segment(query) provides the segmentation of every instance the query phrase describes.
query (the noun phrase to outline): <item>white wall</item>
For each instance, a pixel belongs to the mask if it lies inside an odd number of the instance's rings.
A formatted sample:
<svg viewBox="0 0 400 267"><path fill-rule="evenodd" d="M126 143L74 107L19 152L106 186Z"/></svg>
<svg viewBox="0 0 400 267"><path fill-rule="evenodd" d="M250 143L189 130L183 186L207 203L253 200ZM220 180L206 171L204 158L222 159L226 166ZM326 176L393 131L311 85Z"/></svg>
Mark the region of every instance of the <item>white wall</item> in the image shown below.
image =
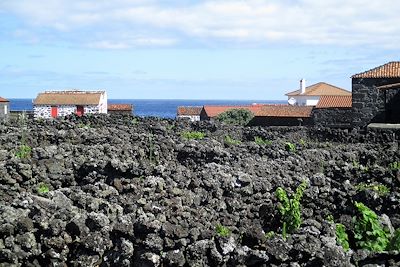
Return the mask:
<svg viewBox="0 0 400 267"><path fill-rule="evenodd" d="M107 94L105 91L102 95L101 93L100 102L98 108L98 112L100 113L107 114L108 108L108 101Z"/></svg>
<svg viewBox="0 0 400 267"><path fill-rule="evenodd" d="M195 116L183 115L179 115L178 114L177 119L184 118L188 118L192 121L200 121L200 116Z"/></svg>
<svg viewBox="0 0 400 267"><path fill-rule="evenodd" d="M314 106L318 104L320 97L318 96L292 96L287 98L289 99L288 100L292 97L296 100L296 105L303 106Z"/></svg>

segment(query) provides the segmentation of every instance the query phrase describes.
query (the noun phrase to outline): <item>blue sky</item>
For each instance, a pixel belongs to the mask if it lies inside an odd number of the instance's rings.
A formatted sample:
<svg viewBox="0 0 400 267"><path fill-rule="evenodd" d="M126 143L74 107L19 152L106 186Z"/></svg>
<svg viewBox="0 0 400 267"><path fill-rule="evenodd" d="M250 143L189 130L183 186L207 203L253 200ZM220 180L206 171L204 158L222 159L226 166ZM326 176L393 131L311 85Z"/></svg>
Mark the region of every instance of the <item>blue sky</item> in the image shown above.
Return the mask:
<svg viewBox="0 0 400 267"><path fill-rule="evenodd" d="M157 1L153 0L0 0L0 96L8 98L34 98L39 91L64 89L107 90L109 98L157 99L247 99L258 100L285 99L284 93L297 89L301 78L305 78L308 85L322 81L350 90L351 86L350 76L388 62L400 60L400 3L396 0L367 1L355 0L220 0L216 1L174 0Z"/></svg>

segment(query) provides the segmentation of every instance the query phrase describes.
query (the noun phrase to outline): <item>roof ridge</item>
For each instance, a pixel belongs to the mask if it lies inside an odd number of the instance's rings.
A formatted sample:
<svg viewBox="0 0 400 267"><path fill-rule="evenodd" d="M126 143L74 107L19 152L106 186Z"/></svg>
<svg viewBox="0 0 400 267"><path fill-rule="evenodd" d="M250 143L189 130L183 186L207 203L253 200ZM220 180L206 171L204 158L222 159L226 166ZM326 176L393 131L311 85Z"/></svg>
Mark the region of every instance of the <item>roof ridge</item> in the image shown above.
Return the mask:
<svg viewBox="0 0 400 267"><path fill-rule="evenodd" d="M399 65L398 68L400 67L400 61L390 61L386 63L370 69L363 72L358 73L351 76L351 78L363 78L362 76L372 72L375 71L377 71L382 68L389 67L391 65ZM385 75L381 75L383 74L379 75L374 75L380 77L385 77Z"/></svg>

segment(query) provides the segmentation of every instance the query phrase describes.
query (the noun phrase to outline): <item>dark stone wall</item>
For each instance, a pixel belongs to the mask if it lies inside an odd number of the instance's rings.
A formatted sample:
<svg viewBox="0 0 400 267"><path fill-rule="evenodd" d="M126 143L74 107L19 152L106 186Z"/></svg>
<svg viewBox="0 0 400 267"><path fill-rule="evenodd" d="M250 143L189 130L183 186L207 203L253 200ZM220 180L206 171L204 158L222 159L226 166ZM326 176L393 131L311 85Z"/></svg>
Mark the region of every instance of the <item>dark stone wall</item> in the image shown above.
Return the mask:
<svg viewBox="0 0 400 267"><path fill-rule="evenodd" d="M314 108L312 112L312 116L314 123L314 125L318 126L339 127L344 127L346 128L351 127L352 119L352 109L350 108L320 108L318 109Z"/></svg>
<svg viewBox="0 0 400 267"><path fill-rule="evenodd" d="M376 87L389 84L400 83L400 78L381 79L373 78L364 79L360 78L352 78L352 100L353 122L353 127L366 127L369 123L380 122L391 122L396 116L392 113L398 111L398 105L400 105L400 98L399 94L400 90L386 90L386 100L385 97L385 90L377 89Z"/></svg>
<svg viewBox="0 0 400 267"><path fill-rule="evenodd" d="M249 125L254 126L306 126L314 124L311 118L306 118L286 117L255 117L250 121Z"/></svg>

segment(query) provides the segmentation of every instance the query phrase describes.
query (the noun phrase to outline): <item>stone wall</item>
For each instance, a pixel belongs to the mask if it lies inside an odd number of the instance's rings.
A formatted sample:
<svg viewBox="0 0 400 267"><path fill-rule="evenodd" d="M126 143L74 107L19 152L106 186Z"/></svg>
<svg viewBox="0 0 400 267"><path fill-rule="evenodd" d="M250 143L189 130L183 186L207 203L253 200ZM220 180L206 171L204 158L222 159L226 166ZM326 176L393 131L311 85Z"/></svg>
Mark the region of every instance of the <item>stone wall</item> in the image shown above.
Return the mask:
<svg viewBox="0 0 400 267"><path fill-rule="evenodd" d="M34 113L34 117L35 119L40 118L51 118L51 106L41 106L37 105L33 107Z"/></svg>
<svg viewBox="0 0 400 267"><path fill-rule="evenodd" d="M2 102L4 103L0 103L0 120L3 120L8 118L9 116L10 111L10 107L9 102Z"/></svg>
<svg viewBox="0 0 400 267"><path fill-rule="evenodd" d="M312 119L310 118L306 118L286 117L255 117L250 121L249 125L254 126L301 126L312 125Z"/></svg>
<svg viewBox="0 0 400 267"><path fill-rule="evenodd" d="M93 105L89 106L84 106L84 114L93 114L100 113L100 110L99 106Z"/></svg>
<svg viewBox="0 0 400 267"><path fill-rule="evenodd" d="M314 123L314 125L318 126L339 127L350 127L352 122L352 109L350 108L317 108L319 109L314 108L312 112L312 116Z"/></svg>
<svg viewBox="0 0 400 267"><path fill-rule="evenodd" d="M380 86L389 84L400 83L400 78L377 79L367 78L369 79L355 78L352 81L352 100L353 122L353 127L366 127L369 123L380 122L387 122L387 115L394 116L390 114L390 108L400 105L400 99L399 94L400 90L387 90L386 95L386 109L385 106L385 91L375 88ZM389 111L386 115L386 110Z"/></svg>

